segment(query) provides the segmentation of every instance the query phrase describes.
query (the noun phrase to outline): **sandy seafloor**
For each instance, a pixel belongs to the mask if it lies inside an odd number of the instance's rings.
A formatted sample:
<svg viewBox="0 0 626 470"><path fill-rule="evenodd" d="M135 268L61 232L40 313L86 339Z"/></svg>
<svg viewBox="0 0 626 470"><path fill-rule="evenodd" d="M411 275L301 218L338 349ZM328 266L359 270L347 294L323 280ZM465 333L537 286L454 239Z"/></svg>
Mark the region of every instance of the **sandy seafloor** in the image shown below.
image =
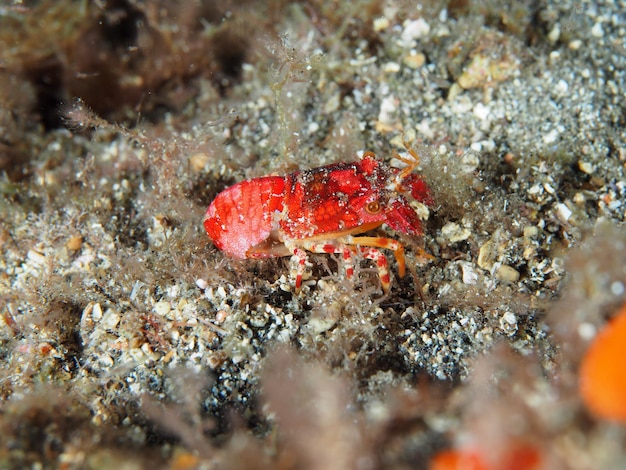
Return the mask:
<svg viewBox="0 0 626 470"><path fill-rule="evenodd" d="M578 366L590 340L626 299L626 176L626 2L614 1L293 2L147 2L136 1L62 2L4 2L0 9L0 309L0 468L129 469L151 468L422 469L443 449L474 449L495 469L510 454L519 453L517 469L626 469L626 428L590 414L578 396ZM431 188L434 204L418 208L423 219L423 237L403 236L384 226L376 233L402 241L406 249L408 274L401 280L391 252L392 289L384 296L372 261L357 258L354 277L346 279L339 256L311 254L302 292L295 294L290 259L234 260L215 249L201 226L207 206L219 191L240 180L353 160L368 149L388 164L401 166L393 151L404 153L407 140L421 157L419 171Z"/></svg>

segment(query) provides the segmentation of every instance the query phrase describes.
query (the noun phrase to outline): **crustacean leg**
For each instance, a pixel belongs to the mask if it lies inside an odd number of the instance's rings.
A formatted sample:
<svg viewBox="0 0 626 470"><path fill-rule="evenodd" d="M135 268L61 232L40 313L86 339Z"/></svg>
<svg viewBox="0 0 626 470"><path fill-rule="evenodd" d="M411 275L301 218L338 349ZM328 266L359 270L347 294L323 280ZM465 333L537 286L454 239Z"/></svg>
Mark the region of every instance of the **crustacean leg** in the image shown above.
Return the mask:
<svg viewBox="0 0 626 470"><path fill-rule="evenodd" d="M398 263L398 275L403 278L405 274L405 262L403 245L395 240L382 237L359 237L345 236L334 240L317 241L311 240L302 240L293 248L293 252L297 259L296 278L295 284L296 292L300 289L307 259L307 251L315 253L342 254L347 278L351 277L354 272L352 257L355 249L359 250L365 258L375 261L384 293L389 293L391 282L387 258L378 248L390 249L394 251L394 255Z"/></svg>
<svg viewBox="0 0 626 470"><path fill-rule="evenodd" d="M363 247L371 247L371 250L361 250L366 258L377 260L377 264L379 259L374 253L379 253L384 259L384 255L374 248L390 249L394 252L394 256L398 264L398 273L401 278L403 278L405 274L405 265L404 248L402 244L396 240L383 237L374 237L366 236L354 237L349 235L340 238L339 240L343 243L347 245Z"/></svg>
<svg viewBox="0 0 626 470"><path fill-rule="evenodd" d="M403 142L404 145L410 157L404 157L394 150L392 156L397 159L405 163L407 166L401 171L400 176L401 179L409 175L420 163L420 158L416 151L412 148L408 142Z"/></svg>
<svg viewBox="0 0 626 470"><path fill-rule="evenodd" d="M300 241L297 246L293 248L293 253L297 260L295 286L297 293L301 287L303 277L306 265L307 257L307 251L315 253L323 253L327 254L338 253L343 253L344 264L346 269L346 274L349 279L353 274L352 254L349 247L339 244L335 244L330 241L325 242L305 241Z"/></svg>

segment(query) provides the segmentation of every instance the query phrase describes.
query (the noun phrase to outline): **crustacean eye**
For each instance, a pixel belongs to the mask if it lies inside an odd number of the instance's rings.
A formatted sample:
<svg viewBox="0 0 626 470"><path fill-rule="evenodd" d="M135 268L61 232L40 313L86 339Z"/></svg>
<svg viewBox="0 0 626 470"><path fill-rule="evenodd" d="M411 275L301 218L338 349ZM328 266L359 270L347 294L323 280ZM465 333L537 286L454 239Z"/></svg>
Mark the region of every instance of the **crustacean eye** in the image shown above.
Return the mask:
<svg viewBox="0 0 626 470"><path fill-rule="evenodd" d="M374 201L369 203L368 203L365 208L366 211L370 214L375 214L381 211L381 206L379 202L378 201Z"/></svg>

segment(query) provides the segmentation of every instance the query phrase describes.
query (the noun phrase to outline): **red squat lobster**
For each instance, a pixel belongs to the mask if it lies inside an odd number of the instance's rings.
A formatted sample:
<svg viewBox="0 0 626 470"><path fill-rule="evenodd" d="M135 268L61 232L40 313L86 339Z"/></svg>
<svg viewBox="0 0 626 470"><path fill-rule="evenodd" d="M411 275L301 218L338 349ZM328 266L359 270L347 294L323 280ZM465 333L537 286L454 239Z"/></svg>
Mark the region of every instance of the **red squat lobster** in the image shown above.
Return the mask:
<svg viewBox="0 0 626 470"><path fill-rule="evenodd" d="M353 237L386 223L392 229L411 235L421 235L420 219L407 200L407 196L429 206L432 202L429 188L422 178L412 172L419 163L418 155L406 145L412 159L394 155L408 165L403 169L393 167L376 158L373 152L367 151L359 161L338 163L303 171L297 171L284 176L268 176L242 181L220 192L210 205L203 221L207 233L217 248L236 258L262 258L295 255L298 260L295 284L296 290L300 290L308 251L315 253L340 253L344 258L347 278L353 275L352 255L358 251L366 258L375 260L384 293L388 292L391 284L387 259L377 248L392 249L398 264L399 277L405 274L404 246L394 239L370 236Z"/></svg>

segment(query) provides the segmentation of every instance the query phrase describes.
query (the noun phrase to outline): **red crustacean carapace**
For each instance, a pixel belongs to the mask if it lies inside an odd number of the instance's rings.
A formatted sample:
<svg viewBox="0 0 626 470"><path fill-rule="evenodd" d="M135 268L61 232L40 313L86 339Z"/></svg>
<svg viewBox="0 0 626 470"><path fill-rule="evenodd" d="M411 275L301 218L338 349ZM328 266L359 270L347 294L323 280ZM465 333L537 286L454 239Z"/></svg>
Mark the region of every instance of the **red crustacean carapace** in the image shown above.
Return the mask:
<svg viewBox="0 0 626 470"><path fill-rule="evenodd" d="M281 176L268 176L242 181L220 192L208 208L204 221L205 229L217 248L236 258L259 258L295 255L298 259L295 288L300 289L307 257L306 252L341 254L345 262L347 278L353 274L352 256L357 251L376 262L383 289L387 293L391 287L387 258L378 248L393 250L398 266L399 277L403 277L405 273L404 245L393 239L373 236L353 236L369 231L385 223L394 230L411 235L421 235L420 217L409 203L411 199L427 205L432 203L430 191L424 180L412 172L419 163L418 155L407 146L411 158L398 157L408 165L402 169L393 167L375 157L372 152L365 152L359 161L343 162Z"/></svg>

